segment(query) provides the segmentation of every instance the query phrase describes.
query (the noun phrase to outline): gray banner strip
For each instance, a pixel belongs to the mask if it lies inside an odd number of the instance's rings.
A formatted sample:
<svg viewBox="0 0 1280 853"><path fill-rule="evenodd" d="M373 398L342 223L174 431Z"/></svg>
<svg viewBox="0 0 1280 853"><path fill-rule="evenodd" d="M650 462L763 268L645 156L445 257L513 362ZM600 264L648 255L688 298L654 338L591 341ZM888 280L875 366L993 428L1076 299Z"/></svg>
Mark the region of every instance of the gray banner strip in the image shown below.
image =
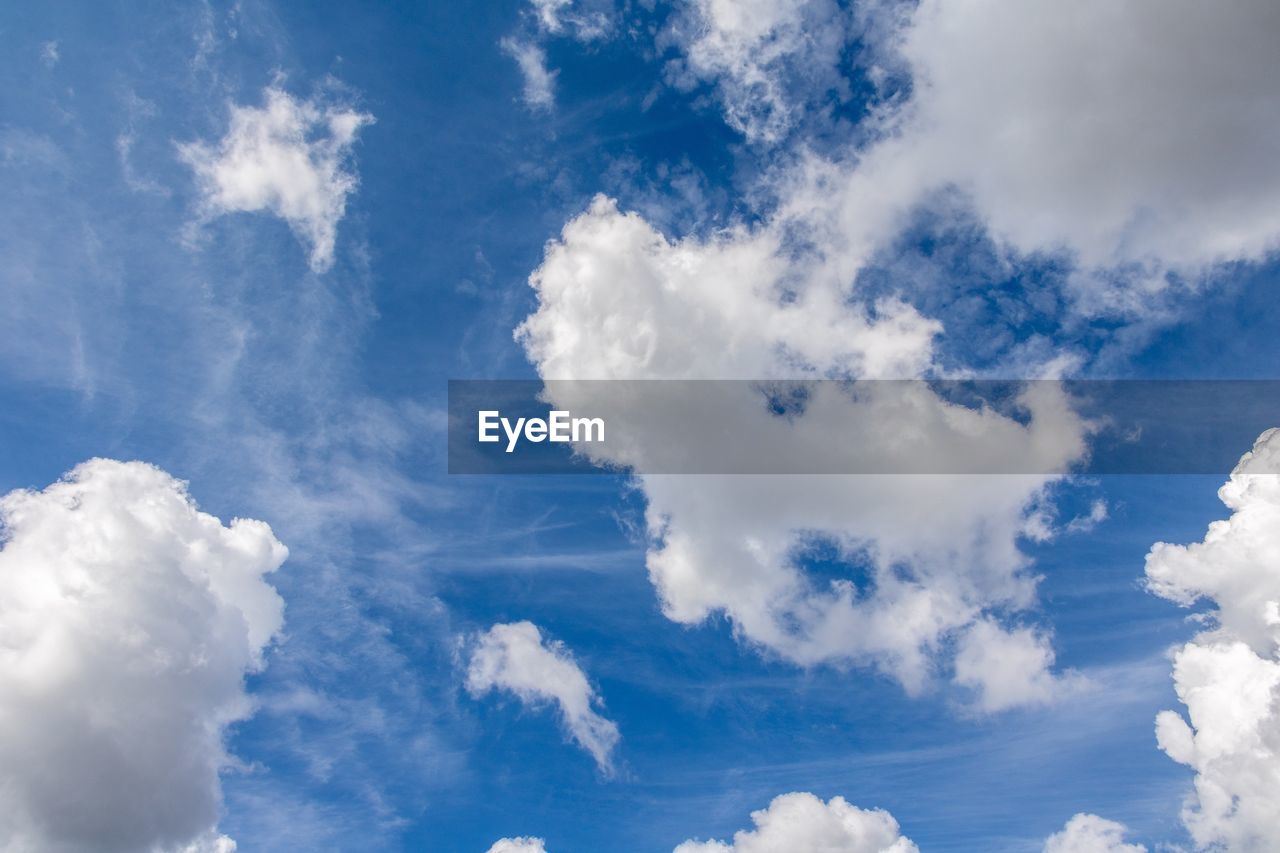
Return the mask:
<svg viewBox="0 0 1280 853"><path fill-rule="evenodd" d="M1280 425L1280 380L551 380L454 380L449 382L448 467L452 474L590 473L803 475L856 474L1226 474L1262 431Z"/></svg>

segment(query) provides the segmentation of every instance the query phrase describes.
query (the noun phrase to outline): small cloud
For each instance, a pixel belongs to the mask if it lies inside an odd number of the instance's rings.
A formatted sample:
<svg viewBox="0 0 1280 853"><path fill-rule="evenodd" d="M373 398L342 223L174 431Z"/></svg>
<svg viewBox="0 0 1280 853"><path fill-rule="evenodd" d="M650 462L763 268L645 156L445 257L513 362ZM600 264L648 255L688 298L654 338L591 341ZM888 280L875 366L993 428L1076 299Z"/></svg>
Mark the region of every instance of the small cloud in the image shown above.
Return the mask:
<svg viewBox="0 0 1280 853"><path fill-rule="evenodd" d="M890 813L881 809L861 809L837 795L826 802L809 792L794 792L776 796L767 808L751 812L754 830L741 830L735 833L732 842L687 840L676 847L673 853L765 853L771 851L793 851L804 853L829 850L844 853L919 853L917 845L901 834L899 824Z"/></svg>
<svg viewBox="0 0 1280 853"><path fill-rule="evenodd" d="M1008 630L988 620L983 619L974 623L959 639L955 663L955 682L976 692L975 710L992 713L1019 707L1027 707L1051 704L1068 692L1085 686L1087 682L1077 672L1058 677L1051 670L1055 660L1055 654L1048 638L1029 628Z"/></svg>
<svg viewBox="0 0 1280 853"><path fill-rule="evenodd" d="M547 853L544 840L536 837L517 837L513 838L502 838L495 842L486 853Z"/></svg>
<svg viewBox="0 0 1280 853"><path fill-rule="evenodd" d="M1146 853L1147 848L1143 845L1125 843L1123 839L1127 829L1123 824L1086 813L1078 813L1070 819L1062 830L1050 836L1046 841L1043 849L1044 853Z"/></svg>
<svg viewBox="0 0 1280 853"><path fill-rule="evenodd" d="M275 86L265 90L264 107L232 106L229 131L215 146L199 142L179 145L180 156L195 171L201 193L202 218L207 220L228 213L266 211L283 218L301 240L310 246L310 266L320 273L332 266L338 222L344 217L347 197L356 190L358 179L347 163L359 129L373 122L373 116L340 106L324 106L313 100L298 100Z"/></svg>
<svg viewBox="0 0 1280 853"><path fill-rule="evenodd" d="M524 82L522 100L532 110L548 110L554 105L554 85L556 72L547 68L545 50L536 43L520 41L509 37L502 40L501 45L503 51L516 60Z"/></svg>
<svg viewBox="0 0 1280 853"><path fill-rule="evenodd" d="M510 691L527 705L550 701L558 705L564 723L572 738L592 755L600 769L607 774L613 773L611 754L620 738L617 725L596 713L593 707L601 704L601 700L572 656L562 643L544 640L537 626L527 621L508 624L497 624L478 637L471 655L466 682L468 691L475 697L495 689Z"/></svg>
<svg viewBox="0 0 1280 853"><path fill-rule="evenodd" d="M59 43L55 40L51 40L43 43L41 47L40 56L41 60L46 67L52 68L60 61Z"/></svg>
<svg viewBox="0 0 1280 853"><path fill-rule="evenodd" d="M1065 528L1068 533L1085 533L1092 530L1109 517L1107 503L1102 499L1097 499L1092 504L1089 513L1072 519Z"/></svg>

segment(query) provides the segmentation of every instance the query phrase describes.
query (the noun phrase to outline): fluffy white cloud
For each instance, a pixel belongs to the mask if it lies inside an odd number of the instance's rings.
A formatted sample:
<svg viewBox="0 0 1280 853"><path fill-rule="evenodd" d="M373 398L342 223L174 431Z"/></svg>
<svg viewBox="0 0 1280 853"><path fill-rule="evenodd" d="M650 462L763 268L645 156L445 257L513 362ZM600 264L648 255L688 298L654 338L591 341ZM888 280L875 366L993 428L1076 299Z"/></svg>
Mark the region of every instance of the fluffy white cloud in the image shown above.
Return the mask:
<svg viewBox="0 0 1280 853"><path fill-rule="evenodd" d="M1080 813L1072 817L1062 830L1050 836L1045 842L1044 853L1145 853L1147 848L1143 845L1124 843L1126 827L1122 824L1090 814Z"/></svg>
<svg viewBox="0 0 1280 853"><path fill-rule="evenodd" d="M202 196L202 215L207 218L228 213L266 211L282 218L310 248L310 266L318 272L328 269L333 261L338 222L344 217L347 197L355 190L359 181L347 163L359 129L373 122L373 116L344 107L297 99L279 88L271 87L264 92L264 107L232 106L229 131L218 144L192 143L179 145L180 154L196 173Z"/></svg>
<svg viewBox="0 0 1280 853"><path fill-rule="evenodd" d="M858 273L901 232L913 209L946 187L963 189L996 236L1020 251L1068 250L1085 273L1106 268L1117 276L1080 275L1075 298L1077 309L1131 313L1170 269L1194 270L1230 258L1256 258L1274 244L1280 188L1265 156L1280 135L1268 34L1280 10L1260 0L1211 9L1187 1L1130 3L979 2L960 6L927 0L914 8L886 2L882 22L864 29L878 40L871 55L891 58L912 80L911 96L878 110L863 129L864 148L826 157L802 152L770 174L775 208L756 225L675 240L602 198L567 225L531 278L540 306L517 333L543 379L640 378L913 377L935 371L934 342L943 327L899 299L858 292ZM689 623L723 610L745 638L800 662L873 662L914 690L924 686L949 638L958 639L957 681L978 691L978 706L989 709L1043 701L1061 690L1048 671L1054 656L1043 635L999 627L990 613L1032 604L1035 584L1016 545L1019 535L1042 535L1030 518L1051 477L951 478L643 477L651 544L647 565L670 618ZM826 64L803 24L822 4L785 1L732 4L704 0L688 10L697 25L676 31L692 73L724 85L729 121L757 139L782 138L792 105L783 77ZM975 452L974 434L1015 460L1052 445L1065 465L1082 453L1086 427L1063 406L1043 399L1028 423L972 422L967 434L957 408L925 400L913 419L886 411L879 433L895 430L962 459ZM845 561L869 563L869 580L816 583L796 555L816 538L832 541ZM853 422L850 408L828 407L824 424L806 414L793 430L821 436ZM608 462L637 465L678 444L659 441ZM1223 158L1216 134L1228 127L1243 133L1237 156ZM774 453L777 442L744 443L744 453ZM1048 361L1029 368L1049 374L1063 366ZM734 114L737 100L758 112ZM555 389L560 404L573 388Z"/></svg>
<svg viewBox="0 0 1280 853"><path fill-rule="evenodd" d="M902 300L859 292L858 275L899 234L914 209L944 188L961 188L997 237L1020 251L1067 250L1083 271L1112 270L1101 293L1076 291L1079 309L1129 312L1146 297L1135 281L1158 287L1164 272L1262 255L1280 228L1280 188L1266 155L1280 135L1269 33L1280 10L1260 0L1211 9L1189 1L1129 3L979 2L961 5L927 1L915 7L880 3L883 21L863 27L878 56L912 79L911 96L882 105L862 127L863 148L821 156L801 151L769 174L774 207L755 225L674 239L601 197L566 227L531 278L540 306L517 333L543 379L914 377L936 372L935 338L945 330ZM648 500L649 572L671 619L693 623L718 610L730 616L741 636L799 663L870 662L918 691L956 639L956 679L988 710L1044 701L1062 690L1045 635L1000 626L992 614L1033 604L1035 583L1016 544L1020 535L1042 536L1032 517L1052 477L672 477L640 476ZM848 28L808 26L827 6L793 0L740 4L701 0L672 24L690 74L719 84L730 122L761 141L784 137L795 102L785 80L831 61L814 32L844 37ZM909 417L891 407L830 405L792 420L793 439L855 434L868 455L893 446L977 459L987 451L1030 461L1051 447L1061 467L1081 456L1086 428L1060 400L1038 399L1027 422L973 414L924 397ZM817 540L835 547L850 576L820 583L803 569L804 550ZM776 453L779 424L758 407L742 453ZM656 432L654 441L605 462L638 467L679 444ZM1242 135L1232 157L1222 157L1217 135L1229 127ZM571 409L571 384L552 390L558 404ZM1063 364L1043 362L1029 368L1050 375ZM1029 464L1021 470L1055 471L1052 464Z"/></svg>
<svg viewBox="0 0 1280 853"><path fill-rule="evenodd" d="M235 844L213 832L220 806L219 771L230 762L222 744L226 726L252 712L243 676L263 666L263 650L282 625L282 601L263 577L281 564L288 553L263 522L236 518L229 527L197 509L182 483L149 464L97 459L84 463L44 491L14 491L0 499L0 720L0 849L56 851L233 850Z"/></svg>
<svg viewBox="0 0 1280 853"><path fill-rule="evenodd" d="M548 109L554 104L554 87L556 72L547 68L545 51L542 46L534 42L523 41L512 38L504 38L501 43L502 49L516 61L523 79L523 90L522 97L525 104L533 110Z"/></svg>
<svg viewBox="0 0 1280 853"><path fill-rule="evenodd" d="M993 712L1015 707L1050 703L1079 681L1076 677L1065 679L1055 678L1049 673L1056 658L1048 638L1028 628L1007 630L983 618L968 628L959 639L955 662L955 682L977 691L979 709Z"/></svg>
<svg viewBox="0 0 1280 853"><path fill-rule="evenodd" d="M1205 637L1244 641L1257 653L1269 657L1280 644L1280 614L1276 613L1280 594L1280 578L1275 567L1280 564L1280 480L1275 475L1280 472L1280 431L1270 430L1259 437L1252 450L1243 457L1217 495L1232 512L1230 519L1211 523L1203 542L1186 546L1158 543L1152 547L1146 563L1146 574L1151 591L1186 607L1202 599L1214 602L1217 629Z"/></svg>
<svg viewBox="0 0 1280 853"><path fill-rule="evenodd" d="M914 79L914 93L892 154L907 159L933 181L953 182L970 192L995 233L1025 251L1059 247L1071 249L1087 267L1156 262L1181 268L1260 255L1276 246L1280 230L1280 179L1271 166L1280 137L1280 94L1270 82L1280 75L1280 60L1270 35L1280 29L1280 6L1267 0L1208 5L1192 0L1144 0L1119 4L1098 0L1064 4L1048 0L986 0L962 4L924 0L897 37Z"/></svg>
<svg viewBox="0 0 1280 853"><path fill-rule="evenodd" d="M1186 709L1186 716L1164 710L1155 721L1158 744L1172 758L1195 769L1195 792L1183 809L1183 819L1198 846L1237 850L1280 848L1280 570L1280 430L1265 432L1236 467L1218 495L1233 512L1229 519L1211 524L1203 542L1185 546L1157 543L1148 555L1146 569L1151 591L1185 606L1203 599L1214 603L1210 627L1176 653L1173 673L1175 688Z"/></svg>
<svg viewBox="0 0 1280 853"><path fill-rule="evenodd" d="M1034 584L1016 543L1051 477L1039 475L696 476L643 473L639 478L648 499L649 571L669 618L692 624L722 610L744 638L802 664L855 662L876 665L916 692L926 686L944 640L972 624L990 607L1025 607L1034 600ZM593 407L618 405L607 417L635 428L652 421L636 443L595 461L633 466L641 472L686 469L651 464L678 451L693 460L712 449L691 445L678 417L651 412L636 395L601 396L597 387L558 380L589 379L781 378L814 376L911 377L928 370L938 326L905 304L888 299L862 305L824 258L788 254L784 231L765 226L670 242L636 214L623 214L608 200L598 197L587 212L570 222L531 278L540 306L517 333L559 407L577 411L583 394ZM857 470L856 459L897 460L900 470L937 471L954 457L997 460L1011 471L1057 471L1083 452L1084 426L1055 387L1041 386L1024 397L1026 424L993 412L951 405L922 384L870 387L857 398L819 391L800 417L775 418L747 382L729 386L718 416L735 426L733 446L745 457L823 450L832 458L832 471ZM1052 655L1040 646L1020 655L1017 670L982 678L982 667L1002 664L1001 653L979 653L984 635L971 639L966 685L1000 694L980 701L992 708L1045 699L1055 681L1031 662L1051 663ZM822 583L803 570L804 552L818 542L835 547L850 576ZM857 585L855 563L866 566L867 581ZM1013 675L1026 676L1028 685L1014 687Z"/></svg>
<svg viewBox="0 0 1280 853"><path fill-rule="evenodd" d="M837 796L826 802L808 792L792 792L775 797L767 808L753 812L751 816L755 829L737 831L731 843L720 841L686 841L676 847L673 853L918 853L918 846L900 834L898 823L888 812L878 809L862 810Z"/></svg>
<svg viewBox="0 0 1280 853"><path fill-rule="evenodd" d="M810 376L833 370L879 378L915 376L930 363L933 337L942 329L904 303L888 300L866 307L855 304L832 272L811 259L786 256L785 235L774 229L735 229L704 240L692 238L671 242L638 215L621 213L613 200L598 195L587 212L570 221L530 279L540 298L539 310L525 321L518 334L543 377L559 379L600 378L769 378L781 375Z"/></svg>
<svg viewBox="0 0 1280 853"><path fill-rule="evenodd" d="M595 709L602 701L568 650L558 641L544 641L538 627L527 621L507 624L497 624L478 636L471 651L466 683L469 691L477 696L494 689L508 690L525 703L555 702L559 709L564 723L572 738L592 755L602 772L612 773L612 753L619 739L619 731L615 723L599 715Z"/></svg>
<svg viewBox="0 0 1280 853"><path fill-rule="evenodd" d="M487 853L546 853L545 843L543 839L534 837L517 837L513 838L501 838L488 849Z"/></svg>
<svg viewBox="0 0 1280 853"><path fill-rule="evenodd" d="M861 5L854 28L819 0L755 0L748 4L701 0L690 8L695 24L672 31L690 75L717 81L728 124L756 140L781 140L807 96L794 80L826 80L855 33L873 83L892 82L844 151L806 155L780 173L781 210L852 275L897 231L905 214L947 187L961 190L997 239L1023 253L1065 251L1079 264L1074 303L1083 310L1131 314L1171 270L1194 274L1223 261L1260 259L1280 245L1280 178L1270 164L1280 138L1280 93L1269 83L1280 74L1280 62L1269 35L1280 26L1280 7L1267 0L1208 5L1191 0L1142 0L1120 4L1097 0L1066 4L1050 0L985 0L961 4L929 0L913 5L889 0ZM891 88L909 79L909 97Z"/></svg>

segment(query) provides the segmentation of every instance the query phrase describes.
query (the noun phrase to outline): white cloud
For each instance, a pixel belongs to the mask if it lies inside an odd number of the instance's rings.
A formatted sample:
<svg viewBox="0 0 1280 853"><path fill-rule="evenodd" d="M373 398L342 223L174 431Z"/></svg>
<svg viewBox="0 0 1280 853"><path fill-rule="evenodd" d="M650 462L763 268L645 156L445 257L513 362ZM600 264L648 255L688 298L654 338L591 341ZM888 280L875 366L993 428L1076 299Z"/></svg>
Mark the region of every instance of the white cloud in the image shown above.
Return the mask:
<svg viewBox="0 0 1280 853"><path fill-rule="evenodd" d="M540 30L553 35L568 33L578 40L586 42L602 37L608 33L611 27L610 17L607 11L609 4L597 2L593 3L576 0L530 0ZM594 5L600 8L589 8Z"/></svg>
<svg viewBox="0 0 1280 853"><path fill-rule="evenodd" d="M1190 1L1082 4L986 2L959 6L927 0L914 9L890 2L864 33L879 40L870 53L912 77L911 96L881 104L859 130L864 147L819 156L801 146L772 171L763 188L774 205L757 225L673 239L602 197L566 226L530 279L540 304L517 333L543 379L618 378L913 377L940 372L934 340L949 330L896 297L859 292L859 273L900 234L913 211L948 187L963 190L995 237L1019 252L1066 251L1078 264L1070 297L1076 311L1136 316L1172 269L1194 272L1223 259L1261 257L1280 233L1280 185L1268 153L1280 138L1271 32L1280 7L1258 0L1213 9ZM1020 535L1042 536L1034 515L1051 477L949 478L643 477L650 544L647 565L668 617L691 624L718 610L729 615L741 636L799 663L872 662L915 691L924 687L951 639L960 640L959 682L978 691L979 708L1039 702L1063 686L1048 674L1053 652L1043 637L998 627L991 613L1030 607L1036 585L1016 544ZM743 5L705 1L690 8L695 26L673 30L694 76L719 81L729 121L757 139L781 139L797 105L785 79L806 70L820 78L830 59L803 24L823 5L782 0ZM1086 428L1063 407L1046 400L1037 417L1015 428L986 418L979 433L997 450L1054 446L1065 463L1081 455ZM847 561L869 563L869 583L815 582L797 565L796 549L814 536L830 538ZM972 452L978 443L956 442L955 409L924 400L925 422L947 429L907 431L941 452ZM826 425L802 418L811 434L833 433L847 412L832 408ZM1020 360L1020 369L1050 373L1061 364ZM1235 151L1221 157L1220 135L1230 130ZM660 441L615 463L644 461ZM774 452L775 444L746 444L744 453ZM1102 504L1075 531L1102 520ZM885 415L881 434L905 422ZM1004 652L1020 666L1001 670Z"/></svg>
<svg viewBox="0 0 1280 853"><path fill-rule="evenodd" d="M731 843L720 841L686 841L676 847L673 853L919 853L916 845L900 834L898 823L888 812L879 809L867 810L857 808L838 796L826 802L808 792L794 792L775 797L768 807L751 813L754 829L737 831Z"/></svg>
<svg viewBox="0 0 1280 853"><path fill-rule="evenodd" d="M1117 4L1101 0L1063 4L1048 0L956 4L927 0L919 5L900 37L900 50L910 64L915 90L898 138L888 145L934 180L953 182L970 192L994 233L1024 251L1065 246L1088 268L1154 262L1177 267L1195 267L1217 261L1258 257L1275 246L1280 230L1280 180L1271 164L1280 139L1280 94L1270 82L1280 74L1280 60L1270 35L1280 29L1280 6L1267 0L1208 5L1192 0L1147 0Z"/></svg>
<svg viewBox="0 0 1280 853"><path fill-rule="evenodd" d="M568 650L558 641L544 641L538 628L528 621L508 624L497 624L477 637L470 655L467 677L467 690L477 696L494 689L510 691L526 704L556 702L569 735L584 749L590 753L603 773L612 773L612 753L620 737L616 724L598 714L594 708L603 703Z"/></svg>
<svg viewBox="0 0 1280 853"><path fill-rule="evenodd" d="M49 68L53 68L60 61L60 54L59 45L56 40L51 40L43 43L40 50L41 61Z"/></svg>
<svg viewBox="0 0 1280 853"><path fill-rule="evenodd" d="M1035 582L1016 543L1051 476L643 475L638 478L648 499L649 573L670 619L695 624L718 610L729 615L741 637L803 665L828 662L876 665L915 692L927 686L945 642L994 607L1027 607L1034 599ZM938 325L891 298L863 305L823 258L789 253L785 228L733 229L704 238L669 241L636 214L623 214L607 199L597 198L588 211L568 224L531 278L540 306L516 332L559 407L577 411L576 396L586 394L593 406L618 405L608 416L636 428L641 440L599 461L650 470L685 470L645 464L681 452L693 460L710 449L691 445L687 436L714 432L682 429L668 411L650 412L634 394L611 400L564 379L784 378L809 376L912 377L928 371ZM733 445L745 457L822 449L832 456L832 472L857 459L894 459L906 470L929 471L929 462L960 458L1026 461L1024 470L1053 471L1083 453L1084 426L1055 388L1041 387L1024 399L1028 423L946 403L922 384L904 390L869 389L858 398L817 392L800 418L774 418L746 382L718 413L736 429ZM867 565L868 582L858 585L850 578L824 583L808 577L797 554L818 539L829 540L844 561ZM1025 665L1016 671L1031 680L1019 689L1004 677L998 706L1045 699L1052 678ZM1037 654L1047 667L1052 654Z"/></svg>
<svg viewBox="0 0 1280 853"><path fill-rule="evenodd" d="M802 77L827 79L838 63L848 28L847 16L835 3L813 0L693 0L682 18L677 18L669 38L683 42L684 64L672 66L672 79L678 86L687 82L683 75L714 82L728 124L753 142L775 143L786 136L804 102L797 102L789 72L797 66L803 66Z"/></svg>
<svg viewBox="0 0 1280 853"><path fill-rule="evenodd" d="M1090 814L1080 813L1072 817L1062 830L1050 836L1045 842L1044 853L1145 853L1147 848L1143 845L1124 843L1124 836L1127 830L1125 825Z"/></svg>
<svg viewBox="0 0 1280 853"><path fill-rule="evenodd" d="M1211 626L1176 653L1173 673L1175 688L1188 716L1164 710L1155 721L1158 744L1171 758L1196 770L1194 793L1184 807L1182 817L1197 845L1237 850L1280 848L1280 826L1276 804L1280 802L1280 574L1275 570L1280 563L1280 430L1264 433L1236 467L1218 495L1233 512L1229 519L1211 524L1203 542L1184 546L1157 543L1148 554L1146 570L1151 591L1187 607L1200 600L1212 601Z"/></svg>
<svg viewBox="0 0 1280 853"><path fill-rule="evenodd" d="M501 838L488 849L487 853L546 853L545 843L543 839L532 837L517 837L513 838Z"/></svg>
<svg viewBox="0 0 1280 853"><path fill-rule="evenodd" d="M201 193L202 215L207 218L230 213L267 211L283 219L310 249L310 266L316 271L324 271L332 265L338 224L345 214L346 199L357 188L358 179L347 163L359 129L373 122L373 116L344 107L297 99L277 87L265 89L263 107L232 106L229 131L218 144L192 143L179 145L180 154L196 173Z"/></svg>
<svg viewBox="0 0 1280 853"><path fill-rule="evenodd" d="M213 832L220 806L219 771L230 763L222 742L226 727L253 712L243 684L244 674L263 667L263 650L282 625L282 601L263 576L280 566L287 552L263 522L236 518L229 527L196 509L183 484L149 464L97 459L84 463L44 491L14 491L0 499L4 543L0 559L0 728L0 848L11 850L231 850L235 845Z"/></svg>
<svg viewBox="0 0 1280 853"><path fill-rule="evenodd" d="M1048 638L1028 628L1007 630L984 618L971 626L960 636L955 662L955 682L978 691L977 708L991 713L1015 707L1048 704L1081 682L1078 678L1059 679L1049 674L1056 657Z"/></svg>
<svg viewBox="0 0 1280 853"><path fill-rule="evenodd" d="M550 109L554 104L554 88L556 72L547 68L545 50L537 43L509 38L502 39L501 48L516 61L523 79L523 101L530 108L536 110Z"/></svg>
<svg viewBox="0 0 1280 853"><path fill-rule="evenodd" d="M852 276L899 231L907 214L948 188L959 188L996 240L1020 253L1065 252L1076 261L1070 296L1076 311L1134 316L1162 290L1169 271L1196 275L1224 261L1261 259L1280 246L1280 180L1271 164L1280 137L1280 93L1270 83L1280 72L1270 36L1280 25L1280 7L1267 0L1207 6L1194 0L1143 0L1128 3L989 0L964 5L927 0L914 7L889 0L860 6L861 27L851 27L817 0L756 0L747 4L702 0L690 7L695 25L672 31L689 75L717 81L727 123L755 140L784 140L794 116L812 104L813 81L828 81L855 32L872 82L910 80L909 91L887 87L843 150L820 144L826 155L813 155L801 139L794 163L774 170L782 217L792 219L794 232L808 234L844 274Z"/></svg>

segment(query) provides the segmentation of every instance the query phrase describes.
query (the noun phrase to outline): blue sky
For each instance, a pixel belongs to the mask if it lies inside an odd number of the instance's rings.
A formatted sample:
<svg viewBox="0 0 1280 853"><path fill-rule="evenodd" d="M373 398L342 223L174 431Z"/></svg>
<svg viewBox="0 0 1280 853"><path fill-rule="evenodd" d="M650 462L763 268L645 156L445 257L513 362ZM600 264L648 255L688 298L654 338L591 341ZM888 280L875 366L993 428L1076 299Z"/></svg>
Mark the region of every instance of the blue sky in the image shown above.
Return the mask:
<svg viewBox="0 0 1280 853"><path fill-rule="evenodd" d="M548 851L670 850L689 839L731 839L777 796L797 791L888 812L919 850L1037 850L1081 812L1124 825L1125 841L1152 849L1264 849L1280 830L1274 809L1187 821L1183 799L1227 765L1173 761L1154 734L1157 713L1184 709L1171 670L1174 652L1246 643L1261 667L1276 666L1276 650L1230 618L1199 620L1143 583L1153 543L1193 543L1233 511L1218 499L1221 475L1076 477L1047 483L971 522L1010 551L934 541L969 522L962 508L905 532L868 509L816 513L913 577L921 590L959 588L954 620L919 638L928 674L920 686L872 639L828 647L785 626L822 601L821 584L861 570L847 551L806 564L760 563L760 584L817 583L785 614L715 587L713 570L739 553L715 550L767 510L623 476L448 476L444 415L450 378L747 378L766 371L830 375L1152 378L1271 378L1277 356L1275 181L1266 142L1280 137L1266 74L1276 60L1237 34L1276 32L1268 3L1244 4L1206 24L1195 5L1141 3L1112 21L1099 4L1036 4L1060 29L999 8L946 12L935 4L747 3L741 19L713 3L279 4L256 2L35 4L0 12L0 252L0 493L45 489L87 459L142 460L185 482L203 513L264 521L290 554L239 605L250 634L269 583L283 601L283 626L233 667L216 709L130 674L144 657L102 659L122 675L100 692L74 679L38 701L119 712L215 727L199 792L219 803L213 819L176 801L151 835L89 820L79 836L55 819L74 797L148 798L175 778L164 758L45 756L18 751L38 713L0 705L0 775L15 789L0 849L171 849L225 835L243 850L487 850L502 838L540 838ZM30 532L4 507L10 620L26 626L26 580L75 562L81 530ZM531 666L568 664L586 680L548 687L509 656L488 683L475 674L493 628L528 621L540 631ZM298 131L269 138L304 163L233 161L237 116L255 132L275 97ZM1049 664L997 701L1002 654L976 648L977 625ZM594 761L566 708L575 700L617 727L618 741ZM1275 567L1254 551L1230 565L1259 601L1278 601ZM1231 611L1230 589L1178 575L1194 612ZM133 743L130 724L87 722L89 742ZM15 764L20 756L68 775L48 792ZM1060 850L1126 850L1115 827ZM1160 75L1190 45L1206 58L1174 81ZM542 95L515 59L524 50L551 76ZM170 565L150 551L120 551L121 578L135 565ZM125 626L145 598L104 596ZM226 637L190 631L182 640L205 653ZM811 503L785 489L776 499L800 517ZM83 489L124 474L85 468ZM1232 791L1238 803L1266 802L1263 788ZM1256 723L1264 739L1280 730L1274 710ZM1178 143L1147 148L1146 126ZM739 852L781 848L741 837ZM978 675L956 675L972 647ZM690 543L686 564L662 541ZM1101 500L1106 518L1075 525ZM16 663L0 684L28 684ZM1207 709L1192 726L1216 732Z"/></svg>

